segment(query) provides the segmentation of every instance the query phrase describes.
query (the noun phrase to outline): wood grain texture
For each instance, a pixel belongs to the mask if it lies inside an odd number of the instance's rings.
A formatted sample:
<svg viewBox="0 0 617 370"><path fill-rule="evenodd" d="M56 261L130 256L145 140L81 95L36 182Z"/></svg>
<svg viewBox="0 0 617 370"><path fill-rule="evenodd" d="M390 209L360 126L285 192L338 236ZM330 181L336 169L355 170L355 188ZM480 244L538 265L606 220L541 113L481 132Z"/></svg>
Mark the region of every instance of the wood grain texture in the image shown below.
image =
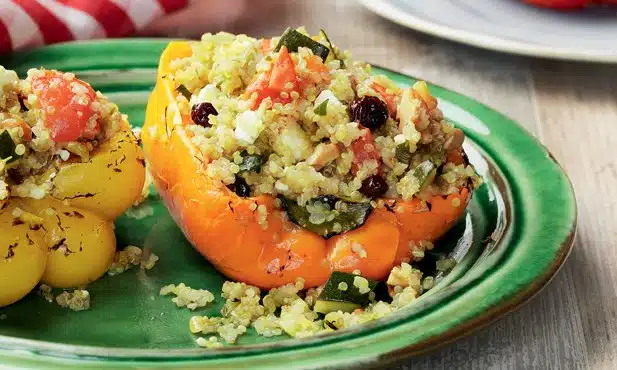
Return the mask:
<svg viewBox="0 0 617 370"><path fill-rule="evenodd" d="M326 29L333 40L342 47L353 51L355 57L426 79L470 96L509 115L539 137L566 169L575 187L579 209L579 227L576 245L570 258L549 286L518 311L476 334L428 355L392 365L391 369L562 369L586 368L599 369L617 369L617 219L617 104L617 66L598 65L538 60L499 54L454 44L396 26L365 10L353 0L324 0L312 1L290 0L281 3L276 14L265 23L256 23L244 31L257 35L275 35L288 25L305 25L311 30Z"/></svg>

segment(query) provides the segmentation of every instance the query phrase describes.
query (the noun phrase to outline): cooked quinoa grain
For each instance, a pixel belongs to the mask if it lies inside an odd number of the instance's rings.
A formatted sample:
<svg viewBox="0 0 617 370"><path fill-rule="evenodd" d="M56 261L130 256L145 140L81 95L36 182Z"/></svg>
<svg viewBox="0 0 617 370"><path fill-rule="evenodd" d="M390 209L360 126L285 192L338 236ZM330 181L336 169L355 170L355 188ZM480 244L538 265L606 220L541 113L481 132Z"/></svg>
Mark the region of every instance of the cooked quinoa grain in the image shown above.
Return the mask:
<svg viewBox="0 0 617 370"><path fill-rule="evenodd" d="M79 311L88 310L90 307L90 293L86 290L75 290L72 292L65 291L58 295L55 299L58 305L65 308L68 308L74 311Z"/></svg>
<svg viewBox="0 0 617 370"><path fill-rule="evenodd" d="M200 290L193 289L182 283L176 286L172 284L163 287L160 291L160 295L166 295L173 294L177 296L171 300L179 307L186 307L192 310L203 307L214 301L214 295L207 290L199 289Z"/></svg>
<svg viewBox="0 0 617 370"><path fill-rule="evenodd" d="M134 246L128 246L121 250L117 251L114 257L114 259L107 272L111 276L117 275L126 271L132 267L136 266L140 266L144 269L149 270L153 268L158 260L160 258L150 251L145 252L141 248Z"/></svg>
<svg viewBox="0 0 617 370"><path fill-rule="evenodd" d="M38 288L37 290L37 294L38 294L44 298L44 299L50 303L54 302L54 298L51 287L45 284L41 284Z"/></svg>

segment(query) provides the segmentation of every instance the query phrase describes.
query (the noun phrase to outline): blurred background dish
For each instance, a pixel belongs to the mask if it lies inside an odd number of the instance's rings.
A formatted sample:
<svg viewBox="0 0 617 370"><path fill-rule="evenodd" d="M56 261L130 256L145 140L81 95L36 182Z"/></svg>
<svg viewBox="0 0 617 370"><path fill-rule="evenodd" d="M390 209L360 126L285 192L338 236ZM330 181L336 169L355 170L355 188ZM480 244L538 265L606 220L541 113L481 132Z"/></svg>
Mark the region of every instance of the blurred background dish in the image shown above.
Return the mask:
<svg viewBox="0 0 617 370"><path fill-rule="evenodd" d="M475 46L509 53L540 57L585 61L617 63L617 7L602 6L566 11L559 11L537 8L518 0L447 0L433 1L411 0L360 0L365 7L378 14L403 26L440 37Z"/></svg>

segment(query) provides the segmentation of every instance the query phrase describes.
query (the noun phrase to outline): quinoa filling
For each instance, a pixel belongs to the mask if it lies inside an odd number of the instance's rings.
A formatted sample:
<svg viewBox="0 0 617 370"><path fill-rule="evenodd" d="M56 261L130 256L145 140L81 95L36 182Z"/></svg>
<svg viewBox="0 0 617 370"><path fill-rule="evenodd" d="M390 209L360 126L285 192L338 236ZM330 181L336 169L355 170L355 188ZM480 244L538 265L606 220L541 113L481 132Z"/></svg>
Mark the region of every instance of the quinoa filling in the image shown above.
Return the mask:
<svg viewBox="0 0 617 370"><path fill-rule="evenodd" d="M352 60L349 53L333 46L323 31L317 36L309 37L305 29L289 29L280 37L261 39L225 33L205 34L200 41L191 43L193 55L171 61L171 73L164 78L172 78L177 91L176 101L182 114L192 118L186 129L192 143L205 157L207 177L217 180L240 196L247 197L265 194L279 198L294 222L326 237L350 230L361 225L372 208L384 206L384 199L428 199L458 192L463 187L477 186L481 180L462 152L464 133L445 120L425 82L418 82L412 88L402 89L385 75L372 76L370 65Z"/></svg>

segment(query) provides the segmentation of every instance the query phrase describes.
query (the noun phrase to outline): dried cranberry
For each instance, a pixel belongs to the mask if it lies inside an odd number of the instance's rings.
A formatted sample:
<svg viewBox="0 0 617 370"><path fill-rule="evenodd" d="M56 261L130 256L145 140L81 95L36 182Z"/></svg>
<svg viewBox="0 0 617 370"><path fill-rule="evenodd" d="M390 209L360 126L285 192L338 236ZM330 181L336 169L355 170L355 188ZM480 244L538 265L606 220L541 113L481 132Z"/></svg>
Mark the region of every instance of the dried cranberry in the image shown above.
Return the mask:
<svg viewBox="0 0 617 370"><path fill-rule="evenodd" d="M30 111L29 110L25 104L24 102L25 98L23 96L19 95L18 96L18 101L20 105L20 110L24 112Z"/></svg>
<svg viewBox="0 0 617 370"><path fill-rule="evenodd" d="M364 195L369 198L377 198L383 196L388 190L388 185L386 181L382 176L378 175L374 175L364 180L360 189L360 192Z"/></svg>
<svg viewBox="0 0 617 370"><path fill-rule="evenodd" d="M350 119L373 131L379 128L385 124L389 116L389 111L386 103L377 97L373 96L365 96L352 102L350 108Z"/></svg>
<svg viewBox="0 0 617 370"><path fill-rule="evenodd" d="M191 114L191 118L194 123L200 126L205 127L210 127L211 125L209 121L209 116L212 115L217 116L218 112L212 104L208 102L204 102L192 106Z"/></svg>
<svg viewBox="0 0 617 370"><path fill-rule="evenodd" d="M238 196L243 197L249 197L251 193L251 191L250 187L245 180L241 177L237 176L235 180L234 184L229 185L228 188L236 193Z"/></svg>

